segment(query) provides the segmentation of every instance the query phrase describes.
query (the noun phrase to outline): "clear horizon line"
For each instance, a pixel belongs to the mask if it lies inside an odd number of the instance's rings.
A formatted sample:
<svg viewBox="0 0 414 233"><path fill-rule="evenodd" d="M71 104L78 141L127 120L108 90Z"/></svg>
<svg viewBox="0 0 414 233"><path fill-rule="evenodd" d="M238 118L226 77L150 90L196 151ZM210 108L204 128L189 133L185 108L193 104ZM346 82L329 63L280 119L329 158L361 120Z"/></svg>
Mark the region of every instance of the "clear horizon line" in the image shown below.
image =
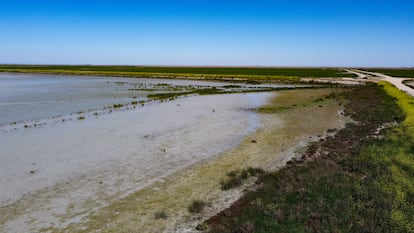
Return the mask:
<svg viewBox="0 0 414 233"><path fill-rule="evenodd" d="M280 66L274 65L276 66L260 65L170 65L148 64L91 64L87 63L79 64L52 64L30 63L0 63L0 66L103 66L101 67L110 66L120 66L151 67L180 67L203 68L384 68L399 69L397 68L404 69L414 69L414 66L325 66L321 65L315 66L309 65L311 66L294 66L296 65L288 66Z"/></svg>

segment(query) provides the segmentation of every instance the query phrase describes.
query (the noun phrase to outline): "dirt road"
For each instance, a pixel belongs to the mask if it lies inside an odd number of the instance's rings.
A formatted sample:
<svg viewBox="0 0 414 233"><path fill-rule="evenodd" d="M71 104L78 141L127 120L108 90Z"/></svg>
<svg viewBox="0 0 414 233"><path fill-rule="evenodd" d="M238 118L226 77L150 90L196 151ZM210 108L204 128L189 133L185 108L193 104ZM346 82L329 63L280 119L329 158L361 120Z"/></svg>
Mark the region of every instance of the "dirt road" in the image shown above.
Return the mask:
<svg viewBox="0 0 414 233"><path fill-rule="evenodd" d="M364 71L358 70L353 69L352 72L353 73L359 76L361 75L365 75L366 76L367 74L373 76L374 78L378 78L384 81L386 81L392 84L398 88L399 89L407 93L412 96L414 96L414 89L411 88L402 83L404 82L403 81L409 79L407 78L397 78L379 73L371 72Z"/></svg>

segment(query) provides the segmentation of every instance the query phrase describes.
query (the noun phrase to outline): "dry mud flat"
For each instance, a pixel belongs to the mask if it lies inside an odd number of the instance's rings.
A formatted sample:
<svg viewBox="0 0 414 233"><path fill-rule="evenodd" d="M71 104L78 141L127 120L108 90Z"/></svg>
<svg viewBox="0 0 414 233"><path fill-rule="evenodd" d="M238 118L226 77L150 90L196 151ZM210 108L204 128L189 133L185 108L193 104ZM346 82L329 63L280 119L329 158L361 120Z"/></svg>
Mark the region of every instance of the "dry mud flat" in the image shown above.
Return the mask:
<svg viewBox="0 0 414 233"><path fill-rule="evenodd" d="M225 208L241 196L244 187L223 192L220 188L220 181L226 177L226 172L250 166L272 170L284 165L299 150L305 146L308 141L317 140L326 133L326 129L343 127L345 120L340 114L342 107L334 100L317 101L334 91L329 89L305 90L282 91L266 106L259 110L261 127L246 137L235 147L229 148L215 156L199 158L195 164L188 163L186 169L180 169L136 191L131 189L123 194L116 193L120 198L108 198L105 178L117 180L117 173L108 173L109 177L99 177L104 179L94 182L102 190L94 201L84 202L81 206L68 203L58 197L69 189L64 184L57 188L56 192L45 192L54 195L52 206L65 206L50 225L46 216L43 221L36 220L34 215L29 218L18 218L29 209L34 213L39 215L47 213L48 209L30 202L22 202L18 205L2 207L1 229L19 229L18 224L26 224L26 228L20 229L51 232L174 232L193 231L196 223ZM187 208L193 200L202 200L209 203L206 209L199 215L188 214ZM209 133L209 140L213 140L215 136L214 130ZM48 201L48 195L41 195L44 201ZM79 198L83 198L82 193L78 193ZM246 109L247 113L253 109ZM37 201L36 198L28 201ZM217 117L216 121L222 120Z"/></svg>

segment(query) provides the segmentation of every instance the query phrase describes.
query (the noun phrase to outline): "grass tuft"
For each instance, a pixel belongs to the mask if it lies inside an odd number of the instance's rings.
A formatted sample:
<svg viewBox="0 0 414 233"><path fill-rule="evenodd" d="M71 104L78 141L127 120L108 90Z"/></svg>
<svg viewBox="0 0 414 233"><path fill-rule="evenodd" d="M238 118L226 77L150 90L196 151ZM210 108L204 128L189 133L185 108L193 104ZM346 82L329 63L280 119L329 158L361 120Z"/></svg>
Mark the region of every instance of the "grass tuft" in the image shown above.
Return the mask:
<svg viewBox="0 0 414 233"><path fill-rule="evenodd" d="M231 171L226 174L227 178L223 180L220 183L222 191L223 190L227 190L241 186L245 180L252 176L260 176L264 174L265 172L263 169L259 168L248 167L248 168L241 170L235 170Z"/></svg>
<svg viewBox="0 0 414 233"><path fill-rule="evenodd" d="M201 200L194 200L188 207L188 211L191 213L195 214L197 213L201 213L205 207L207 203Z"/></svg>
<svg viewBox="0 0 414 233"><path fill-rule="evenodd" d="M161 211L159 211L155 212L154 217L156 220L161 219L167 219L168 217L167 213L163 210Z"/></svg>

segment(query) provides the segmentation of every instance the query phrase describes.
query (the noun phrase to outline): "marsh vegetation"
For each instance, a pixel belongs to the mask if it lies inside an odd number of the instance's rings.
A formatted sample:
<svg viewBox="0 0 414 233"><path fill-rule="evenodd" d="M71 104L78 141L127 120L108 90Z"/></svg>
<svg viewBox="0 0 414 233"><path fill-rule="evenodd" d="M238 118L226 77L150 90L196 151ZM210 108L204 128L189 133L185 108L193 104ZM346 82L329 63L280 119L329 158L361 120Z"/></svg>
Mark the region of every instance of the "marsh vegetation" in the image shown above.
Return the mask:
<svg viewBox="0 0 414 233"><path fill-rule="evenodd" d="M42 66L30 65L0 65L0 71L5 72L23 72L59 74L84 75L98 75L128 77L152 77L175 78L198 79L223 80L243 80L248 81L250 80L255 82L260 81L279 81L296 82L302 77L353 77L354 75L344 72L343 69L335 68L281 68L253 67L249 68L243 67L165 67L143 66L72 66L46 65Z"/></svg>
<svg viewBox="0 0 414 233"><path fill-rule="evenodd" d="M206 222L210 232L232 232L236 229L251 229L247 232L399 232L409 232L413 229L414 211L412 199L414 175L411 171L414 164L412 148L413 142L413 99L385 82L382 86L370 85L363 87L358 87L343 93L343 98L347 100L346 110L357 123L348 124L334 136L310 145L308 149L303 155L300 163L294 162L290 163L279 171L267 174L259 179L263 188L253 192L249 192L229 209L217 215ZM399 126L388 128L383 126L391 126L401 122Z"/></svg>

